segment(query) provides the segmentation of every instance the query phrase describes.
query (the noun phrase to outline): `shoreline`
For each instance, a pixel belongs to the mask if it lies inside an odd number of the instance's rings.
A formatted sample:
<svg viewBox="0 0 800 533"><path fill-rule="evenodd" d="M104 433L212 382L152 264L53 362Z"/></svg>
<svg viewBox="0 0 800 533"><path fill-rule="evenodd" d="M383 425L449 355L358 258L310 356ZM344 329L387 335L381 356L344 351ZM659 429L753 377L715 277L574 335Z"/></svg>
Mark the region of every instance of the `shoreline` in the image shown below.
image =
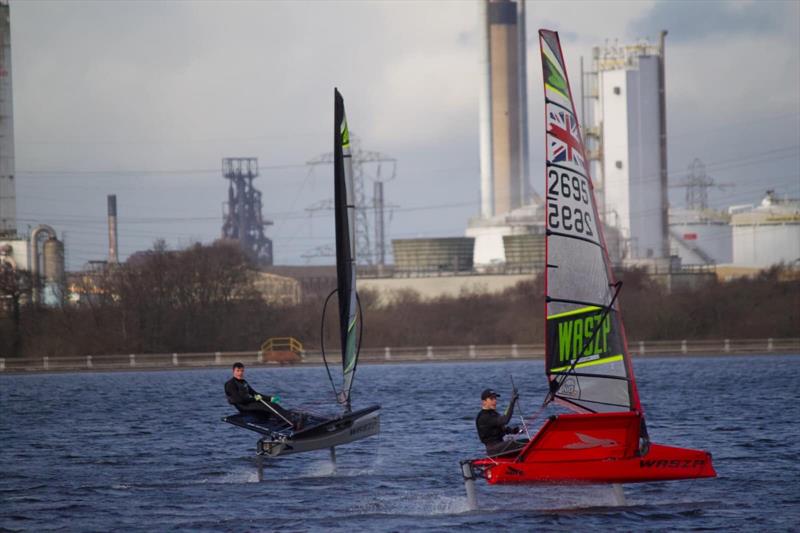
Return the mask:
<svg viewBox="0 0 800 533"><path fill-rule="evenodd" d="M269 361L270 355L254 351L240 352L104 355L89 355L77 357L0 358L0 374L130 371L153 371L227 368L238 360L251 367L271 367L324 366L320 351L305 351L297 355L299 360L292 362ZM364 348L359 359L360 365L385 365L414 363L487 362L525 360L543 360L544 350L542 345L512 345L485 346L446 346ZM800 355L800 338L785 339L732 339L687 341L637 341L629 343L629 351L633 359L671 357L729 357L782 355ZM337 353L328 364L337 365L340 360Z"/></svg>

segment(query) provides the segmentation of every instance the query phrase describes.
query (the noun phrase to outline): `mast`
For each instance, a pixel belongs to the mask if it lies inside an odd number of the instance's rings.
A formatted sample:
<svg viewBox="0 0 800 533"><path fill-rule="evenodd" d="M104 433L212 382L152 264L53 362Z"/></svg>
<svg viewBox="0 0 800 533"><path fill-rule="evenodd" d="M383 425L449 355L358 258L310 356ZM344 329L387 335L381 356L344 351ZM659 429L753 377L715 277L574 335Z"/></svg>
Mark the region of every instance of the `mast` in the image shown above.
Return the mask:
<svg viewBox="0 0 800 533"><path fill-rule="evenodd" d="M546 146L546 332L546 372L550 385L549 401L555 401L579 412L641 411L618 301L619 287L612 274L581 134L558 35L550 30L539 30L544 79Z"/></svg>
<svg viewBox="0 0 800 533"><path fill-rule="evenodd" d="M358 305L356 293L355 214L353 174L349 134L342 95L335 89L334 157L336 254L340 334L343 371L343 384L339 401L344 404L346 412L350 412L350 394L357 363L356 314Z"/></svg>

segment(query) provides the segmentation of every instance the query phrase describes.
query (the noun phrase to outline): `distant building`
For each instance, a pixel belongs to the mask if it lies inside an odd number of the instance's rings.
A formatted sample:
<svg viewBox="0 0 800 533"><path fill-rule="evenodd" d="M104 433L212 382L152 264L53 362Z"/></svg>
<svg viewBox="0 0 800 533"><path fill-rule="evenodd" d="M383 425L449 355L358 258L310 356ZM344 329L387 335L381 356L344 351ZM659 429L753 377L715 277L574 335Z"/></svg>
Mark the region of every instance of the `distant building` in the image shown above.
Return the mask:
<svg viewBox="0 0 800 533"><path fill-rule="evenodd" d="M732 228L729 223L730 219L729 215L708 209L704 210L684 209L669 209L670 221L669 227L670 247L673 255L680 257L682 265L697 265L726 264L731 263L733 259Z"/></svg>
<svg viewBox="0 0 800 533"><path fill-rule="evenodd" d="M530 191L528 176L527 86L526 59L525 0L479 0L479 43L481 70L479 130L480 137L481 199L481 217L485 219L505 214L524 205L529 201Z"/></svg>
<svg viewBox="0 0 800 533"><path fill-rule="evenodd" d="M780 263L800 265L800 199L780 199L770 190L759 206L737 206L730 208L733 231L733 262L735 266L766 268Z"/></svg>
<svg viewBox="0 0 800 533"><path fill-rule="evenodd" d="M506 239L511 236L544 235L544 224L543 207L540 201L504 214L494 216L490 218L477 217L470 220L466 232L466 236L474 239L474 263L476 270L483 272L503 266L509 259L506 253Z"/></svg>
<svg viewBox="0 0 800 533"><path fill-rule="evenodd" d="M302 299L302 292L299 280L266 272L257 272L253 277L252 283L263 299L268 303L279 306L290 306L299 304Z"/></svg>
<svg viewBox="0 0 800 533"><path fill-rule="evenodd" d="M475 239L467 237L446 237L442 238L399 239L392 240L395 272L404 274L445 273L471 272L473 268L473 254Z"/></svg>
<svg viewBox="0 0 800 533"><path fill-rule="evenodd" d="M659 45L642 44L598 47L593 48L594 70L586 74L588 84L583 96L589 103L588 115L581 118L587 124L584 134L597 194L598 208L607 226L617 227L623 242L622 256L611 261L666 258L670 255L668 237L667 216L666 129L664 83L664 32Z"/></svg>

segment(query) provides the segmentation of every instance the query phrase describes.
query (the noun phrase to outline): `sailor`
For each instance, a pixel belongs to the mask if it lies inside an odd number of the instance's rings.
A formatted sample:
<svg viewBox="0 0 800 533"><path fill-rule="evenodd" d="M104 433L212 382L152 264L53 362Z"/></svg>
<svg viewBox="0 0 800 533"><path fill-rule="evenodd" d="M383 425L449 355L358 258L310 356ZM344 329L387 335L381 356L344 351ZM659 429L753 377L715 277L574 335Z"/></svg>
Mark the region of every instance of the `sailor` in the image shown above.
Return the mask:
<svg viewBox="0 0 800 533"><path fill-rule="evenodd" d="M272 418L280 419L291 424L294 429L299 429L302 424L302 420L291 412L283 408L278 403L281 399L277 396L263 396L252 388L244 378L244 365L240 362L235 362L232 368L233 376L225 384L224 388L228 402L242 412L251 412L264 414Z"/></svg>
<svg viewBox="0 0 800 533"><path fill-rule="evenodd" d="M510 434L517 434L521 431L518 426L511 427L507 426L513 414L515 404L518 399L517 389L513 389L511 401L502 416L496 411L497 399L500 395L492 389L486 389L481 393L482 408L476 418L476 426L480 440L486 447L488 455L493 456L520 450L527 444L527 440L504 440L504 436Z"/></svg>

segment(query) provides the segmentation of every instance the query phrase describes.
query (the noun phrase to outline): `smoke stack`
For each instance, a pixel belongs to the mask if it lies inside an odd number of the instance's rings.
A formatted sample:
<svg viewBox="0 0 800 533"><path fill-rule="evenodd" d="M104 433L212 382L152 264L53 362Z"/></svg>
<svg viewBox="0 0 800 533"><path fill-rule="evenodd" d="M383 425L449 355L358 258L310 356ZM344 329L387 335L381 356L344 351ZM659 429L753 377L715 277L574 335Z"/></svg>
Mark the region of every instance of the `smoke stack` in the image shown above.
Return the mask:
<svg viewBox="0 0 800 533"><path fill-rule="evenodd" d="M109 241L108 260L109 264L118 264L117 220L117 214L116 195L108 195L108 231Z"/></svg>

